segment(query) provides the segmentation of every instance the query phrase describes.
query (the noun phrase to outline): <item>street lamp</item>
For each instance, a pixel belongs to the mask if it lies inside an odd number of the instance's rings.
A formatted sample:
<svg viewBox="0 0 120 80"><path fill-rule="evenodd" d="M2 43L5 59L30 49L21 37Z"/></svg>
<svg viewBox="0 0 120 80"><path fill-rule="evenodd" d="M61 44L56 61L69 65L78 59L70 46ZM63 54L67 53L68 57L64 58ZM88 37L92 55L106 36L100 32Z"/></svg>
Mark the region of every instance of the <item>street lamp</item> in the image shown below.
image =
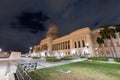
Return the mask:
<svg viewBox="0 0 120 80"><path fill-rule="evenodd" d="M0 53L2 51L1 47L0 49Z"/></svg>
<svg viewBox="0 0 120 80"><path fill-rule="evenodd" d="M98 48L95 48L96 57L98 57Z"/></svg>
<svg viewBox="0 0 120 80"><path fill-rule="evenodd" d="M32 47L29 47L29 53L30 55L32 51Z"/></svg>
<svg viewBox="0 0 120 80"><path fill-rule="evenodd" d="M32 48L33 47L29 47L30 51Z"/></svg>
<svg viewBox="0 0 120 80"><path fill-rule="evenodd" d="M89 46L89 43L86 43L86 49L87 47L86 54L88 58L89 52L89 48L88 50Z"/></svg>
<svg viewBox="0 0 120 80"><path fill-rule="evenodd" d="M86 47L89 48L89 44L87 43L86 42Z"/></svg>

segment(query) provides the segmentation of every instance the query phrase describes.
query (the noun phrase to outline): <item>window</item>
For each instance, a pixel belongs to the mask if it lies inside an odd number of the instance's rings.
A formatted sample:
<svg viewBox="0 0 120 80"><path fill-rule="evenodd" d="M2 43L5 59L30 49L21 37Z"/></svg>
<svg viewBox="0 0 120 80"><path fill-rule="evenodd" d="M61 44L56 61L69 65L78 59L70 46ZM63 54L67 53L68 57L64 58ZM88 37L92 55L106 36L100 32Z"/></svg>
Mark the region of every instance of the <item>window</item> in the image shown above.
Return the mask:
<svg viewBox="0 0 120 80"><path fill-rule="evenodd" d="M52 50L54 50L54 43L52 46Z"/></svg>
<svg viewBox="0 0 120 80"><path fill-rule="evenodd" d="M85 47L85 43L83 39L82 42L82 47Z"/></svg>
<svg viewBox="0 0 120 80"><path fill-rule="evenodd" d="M68 49L70 49L70 41L68 41Z"/></svg>
<svg viewBox="0 0 120 80"><path fill-rule="evenodd" d="M74 47L77 48L77 45L75 41L74 43Z"/></svg>
<svg viewBox="0 0 120 80"><path fill-rule="evenodd" d="M67 49L67 40L65 43L65 49Z"/></svg>
<svg viewBox="0 0 120 80"><path fill-rule="evenodd" d="M80 41L78 41L78 45L79 49L81 46L80 45Z"/></svg>

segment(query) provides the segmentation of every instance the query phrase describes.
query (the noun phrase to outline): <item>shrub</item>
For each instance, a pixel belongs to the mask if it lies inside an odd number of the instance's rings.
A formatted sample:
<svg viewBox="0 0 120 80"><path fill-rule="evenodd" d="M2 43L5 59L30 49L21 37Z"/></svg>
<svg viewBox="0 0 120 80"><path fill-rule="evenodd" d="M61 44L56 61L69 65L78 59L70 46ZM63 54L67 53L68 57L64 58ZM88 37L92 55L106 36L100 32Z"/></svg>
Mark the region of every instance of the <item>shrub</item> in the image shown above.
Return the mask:
<svg viewBox="0 0 120 80"><path fill-rule="evenodd" d="M32 59L40 59L42 57L38 56L33 56Z"/></svg>
<svg viewBox="0 0 120 80"><path fill-rule="evenodd" d="M89 59L94 60L96 61L98 57L92 57Z"/></svg>
<svg viewBox="0 0 120 80"><path fill-rule="evenodd" d="M60 59L65 60L72 60L77 58L74 56L64 56L64 57Z"/></svg>
<svg viewBox="0 0 120 80"><path fill-rule="evenodd" d="M120 58L114 58L114 61L119 62L120 62Z"/></svg>
<svg viewBox="0 0 120 80"><path fill-rule="evenodd" d="M108 58L106 57L91 57L91 60L96 61L108 61Z"/></svg>
<svg viewBox="0 0 120 80"><path fill-rule="evenodd" d="M80 58L86 58L86 56L80 56Z"/></svg>
<svg viewBox="0 0 120 80"><path fill-rule="evenodd" d="M53 57L46 57L46 61L49 62L55 62L60 61L62 60L55 57L51 56Z"/></svg>
<svg viewBox="0 0 120 80"><path fill-rule="evenodd" d="M48 57L44 57L47 58L57 58L54 56L46 56Z"/></svg>
<svg viewBox="0 0 120 80"><path fill-rule="evenodd" d="M108 58L106 57L98 57L98 59L96 60L101 61L108 61Z"/></svg>
<svg viewBox="0 0 120 80"><path fill-rule="evenodd" d="M61 59L53 58L47 58L46 61L49 62L56 62L61 61Z"/></svg>

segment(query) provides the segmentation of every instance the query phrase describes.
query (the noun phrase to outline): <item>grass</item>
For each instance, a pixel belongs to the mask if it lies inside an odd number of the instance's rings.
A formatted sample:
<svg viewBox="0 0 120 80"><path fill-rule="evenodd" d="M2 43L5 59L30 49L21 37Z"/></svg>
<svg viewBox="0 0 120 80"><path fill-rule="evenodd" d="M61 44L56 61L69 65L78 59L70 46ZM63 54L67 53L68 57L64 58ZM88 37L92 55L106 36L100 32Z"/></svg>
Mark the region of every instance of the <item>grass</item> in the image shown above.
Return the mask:
<svg viewBox="0 0 120 80"><path fill-rule="evenodd" d="M36 73L39 75L44 76L42 77L46 78L46 80L120 80L120 64L112 63L96 62L97 61L90 62L86 61L82 61L82 62L73 63L59 66L49 68L45 68L36 70ZM67 69L65 70L69 70L72 72L68 73L63 73L58 71L58 69L61 69L59 68Z"/></svg>

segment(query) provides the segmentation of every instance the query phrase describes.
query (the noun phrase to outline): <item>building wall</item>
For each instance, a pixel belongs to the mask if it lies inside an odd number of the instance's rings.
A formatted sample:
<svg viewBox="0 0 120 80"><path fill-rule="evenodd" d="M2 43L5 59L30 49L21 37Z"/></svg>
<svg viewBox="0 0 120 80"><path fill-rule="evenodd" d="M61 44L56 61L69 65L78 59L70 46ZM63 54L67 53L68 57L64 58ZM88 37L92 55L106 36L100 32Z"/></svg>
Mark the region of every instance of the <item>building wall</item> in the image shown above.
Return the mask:
<svg viewBox="0 0 120 80"><path fill-rule="evenodd" d="M101 37L99 33L100 31L100 29L95 29L97 30L94 30L91 32L92 36L93 47L95 48L95 54L96 56L107 57L117 57L115 56L120 57L120 42L119 44L120 40L120 37L116 38L118 39L115 38L104 40L104 44L101 45L103 46L99 46L99 45L96 41L97 37Z"/></svg>
<svg viewBox="0 0 120 80"><path fill-rule="evenodd" d="M52 35L45 38L46 39L41 40L40 44L34 47L34 52L36 52L42 55L43 56L47 55L62 56L69 55L86 56L99 56L112 57L117 55L117 57L120 57L120 38L111 40L107 40L107 42L106 42L108 46L107 46L104 44L100 47L98 43L96 41L97 37L101 37L99 33L99 30L101 29L97 29L92 31L88 28L90 27L84 27L86 28L79 29L70 33L70 34L57 38L56 39L52 37ZM112 42L113 44L114 42L114 46L110 46Z"/></svg>
<svg viewBox="0 0 120 80"><path fill-rule="evenodd" d="M55 39L54 40L50 37L48 37L44 39L40 42L40 48L41 48L39 52L46 53L48 53L48 54L57 56L70 55L86 56L93 56L94 54L93 45L91 39L91 30L87 27L85 28L84 28L74 31L71 33L62 37ZM36 51L37 49L36 49L37 47L33 50L35 51L37 52L39 51ZM43 46L48 46L45 48L43 48Z"/></svg>

